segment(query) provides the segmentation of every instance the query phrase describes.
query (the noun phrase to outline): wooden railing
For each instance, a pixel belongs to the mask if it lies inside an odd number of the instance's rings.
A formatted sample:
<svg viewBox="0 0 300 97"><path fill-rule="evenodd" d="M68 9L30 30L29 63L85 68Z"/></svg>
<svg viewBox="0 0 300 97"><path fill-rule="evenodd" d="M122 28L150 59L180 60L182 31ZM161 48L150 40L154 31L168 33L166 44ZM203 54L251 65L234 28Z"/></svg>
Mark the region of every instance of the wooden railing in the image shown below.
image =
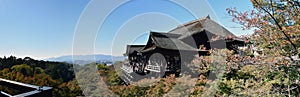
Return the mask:
<svg viewBox="0 0 300 97"><path fill-rule="evenodd" d="M128 64L123 64L121 68L122 70L128 73L134 72L133 71L132 67Z"/></svg>
<svg viewBox="0 0 300 97"><path fill-rule="evenodd" d="M161 70L160 71L160 66L154 65L148 65L144 68L147 70L155 72L160 72Z"/></svg>

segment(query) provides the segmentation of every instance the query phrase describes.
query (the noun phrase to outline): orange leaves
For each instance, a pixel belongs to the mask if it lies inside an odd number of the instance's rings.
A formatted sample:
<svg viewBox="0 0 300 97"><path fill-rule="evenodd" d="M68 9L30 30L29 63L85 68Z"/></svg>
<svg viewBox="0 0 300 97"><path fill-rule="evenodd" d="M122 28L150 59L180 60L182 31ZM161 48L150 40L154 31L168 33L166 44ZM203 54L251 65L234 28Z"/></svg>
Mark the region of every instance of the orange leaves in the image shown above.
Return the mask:
<svg viewBox="0 0 300 97"><path fill-rule="evenodd" d="M204 50L206 50L206 47L204 45L200 45L199 48L199 49Z"/></svg>
<svg viewBox="0 0 300 97"><path fill-rule="evenodd" d="M204 85L208 82L208 80L205 76L201 74L198 81L197 80L197 84Z"/></svg>
<svg viewBox="0 0 300 97"><path fill-rule="evenodd" d="M149 88L147 92L147 96L152 96L150 97L155 96L161 96L166 93L169 92L176 83L175 75L173 73L172 75L165 77L167 78L162 78L157 84Z"/></svg>

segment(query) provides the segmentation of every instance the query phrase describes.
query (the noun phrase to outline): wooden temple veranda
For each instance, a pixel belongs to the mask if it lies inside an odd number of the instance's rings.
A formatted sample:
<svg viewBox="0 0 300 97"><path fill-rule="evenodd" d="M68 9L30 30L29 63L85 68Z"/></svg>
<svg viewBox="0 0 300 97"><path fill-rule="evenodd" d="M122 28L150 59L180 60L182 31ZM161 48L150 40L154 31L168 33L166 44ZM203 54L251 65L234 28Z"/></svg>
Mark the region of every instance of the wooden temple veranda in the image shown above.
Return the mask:
<svg viewBox="0 0 300 97"><path fill-rule="evenodd" d="M226 48L232 50L237 50L237 47L244 45L244 41L240 40L236 36L220 25L211 19L208 15L207 17L201 18L181 25L174 29L168 32L150 32L150 34L147 43L144 45L127 45L126 52L125 54L128 58L128 63L124 65L122 69L127 72L125 73L130 76L130 73L146 74L150 72L154 72L164 74L171 73L176 75L180 74L181 70L185 63L189 63L194 57L195 55L199 56L204 55L208 55L208 50L215 48Z"/></svg>

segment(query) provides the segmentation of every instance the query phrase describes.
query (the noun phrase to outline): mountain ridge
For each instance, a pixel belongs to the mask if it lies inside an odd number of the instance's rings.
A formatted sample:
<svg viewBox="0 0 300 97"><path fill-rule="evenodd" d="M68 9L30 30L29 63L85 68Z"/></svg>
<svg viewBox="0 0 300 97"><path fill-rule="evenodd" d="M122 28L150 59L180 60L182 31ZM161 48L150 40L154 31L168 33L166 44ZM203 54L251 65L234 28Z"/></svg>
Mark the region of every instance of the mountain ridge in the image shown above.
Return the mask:
<svg viewBox="0 0 300 97"><path fill-rule="evenodd" d="M116 56L101 54L93 54L89 55L65 55L57 57L54 57L43 59L45 61L49 61L64 62L78 64L82 65L87 64L94 62L99 63L113 63L117 61L123 61L125 59L124 56Z"/></svg>

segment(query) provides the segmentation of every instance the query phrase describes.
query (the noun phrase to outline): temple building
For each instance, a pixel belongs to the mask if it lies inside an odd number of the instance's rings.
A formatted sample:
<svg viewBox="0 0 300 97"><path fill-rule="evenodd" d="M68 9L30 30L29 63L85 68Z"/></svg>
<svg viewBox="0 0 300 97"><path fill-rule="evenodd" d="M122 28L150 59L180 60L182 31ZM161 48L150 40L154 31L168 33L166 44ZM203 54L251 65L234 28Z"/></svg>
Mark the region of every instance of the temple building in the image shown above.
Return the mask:
<svg viewBox="0 0 300 97"><path fill-rule="evenodd" d="M183 24L172 30L168 32L155 32L151 31L147 43L144 45L127 45L127 49L125 54L128 58L129 64L133 69L134 72L139 73L155 72L166 73L171 73L179 75L184 64L189 63L193 59L195 55L200 56L204 55L208 55L208 51L211 49L218 48L220 49L225 48L232 50L237 50L237 47L244 45L244 41L240 40L236 36L220 25L211 19L209 16L202 18Z"/></svg>

